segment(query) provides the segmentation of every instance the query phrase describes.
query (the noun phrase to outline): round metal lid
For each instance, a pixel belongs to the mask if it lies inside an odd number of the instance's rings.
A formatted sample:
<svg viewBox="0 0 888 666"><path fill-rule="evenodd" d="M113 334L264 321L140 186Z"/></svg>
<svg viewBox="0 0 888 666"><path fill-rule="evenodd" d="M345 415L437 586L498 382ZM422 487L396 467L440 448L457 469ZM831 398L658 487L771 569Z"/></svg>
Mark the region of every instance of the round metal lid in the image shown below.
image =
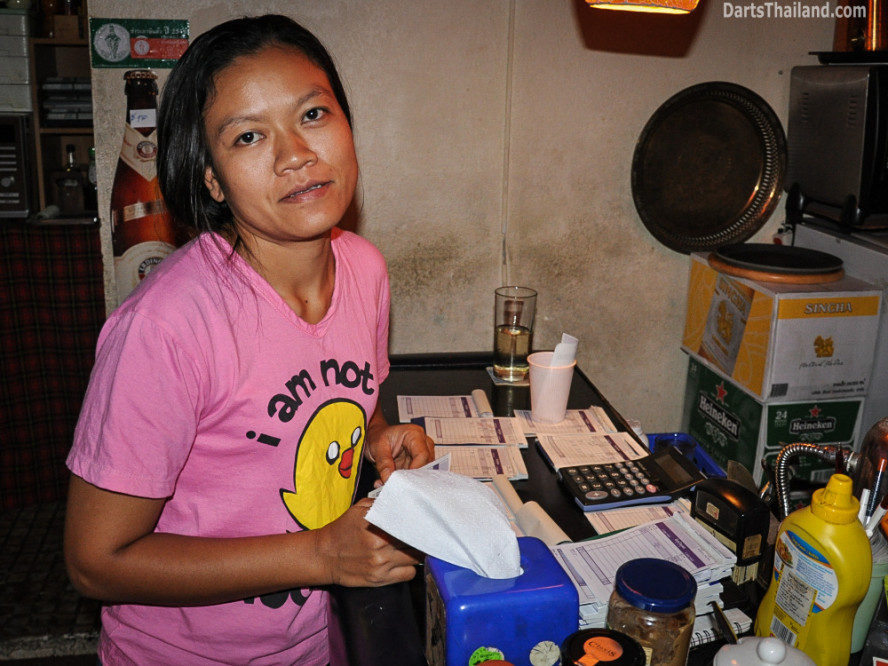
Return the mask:
<svg viewBox="0 0 888 666"><path fill-rule="evenodd" d="M632 167L632 189L635 205L643 222L652 235L671 249L684 253L712 250L730 243L742 242L759 230L774 211L782 195L786 164L786 140L781 124L771 108L762 98L747 88L727 82L709 82L690 87L672 96L653 114L641 133L634 153Z"/></svg>

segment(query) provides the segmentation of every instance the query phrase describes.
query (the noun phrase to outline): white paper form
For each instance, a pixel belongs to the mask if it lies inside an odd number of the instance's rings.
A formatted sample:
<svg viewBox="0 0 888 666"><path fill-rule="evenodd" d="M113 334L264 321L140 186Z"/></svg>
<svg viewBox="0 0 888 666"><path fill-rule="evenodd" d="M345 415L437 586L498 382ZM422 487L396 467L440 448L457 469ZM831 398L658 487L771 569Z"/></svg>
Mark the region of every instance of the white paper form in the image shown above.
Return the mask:
<svg viewBox="0 0 888 666"><path fill-rule="evenodd" d="M611 463L637 459L650 455L650 451L634 439L629 432L617 432L619 433L574 435L537 435L538 441L544 455L555 470L576 466Z"/></svg>
<svg viewBox="0 0 888 666"><path fill-rule="evenodd" d="M400 423L407 423L418 417L466 418L477 417L492 417L493 415L486 393L481 389L476 389L469 395L429 396L397 396Z"/></svg>
<svg viewBox="0 0 888 666"><path fill-rule="evenodd" d="M598 406L591 406L590 408L581 410L567 410L563 421L556 423L537 423L532 418L530 410L514 410L515 417L519 419L526 436L545 434L588 434L611 433L618 431L606 413L604 409Z"/></svg>
<svg viewBox="0 0 888 666"><path fill-rule="evenodd" d="M474 445L527 447L527 441L517 419L512 417L472 418L447 418L427 417L417 421L424 427L426 434L434 440L436 446L449 445Z"/></svg>
<svg viewBox="0 0 888 666"><path fill-rule="evenodd" d="M700 585L719 580L730 574L735 556L705 531L692 529L693 518L680 513L670 518L639 526L599 539L555 546L551 550L573 581L578 591L580 605L591 604L598 609L606 605L612 591L617 570L626 561L641 558L656 558L674 562L688 571Z"/></svg>
<svg viewBox="0 0 888 666"><path fill-rule="evenodd" d="M592 512L585 512L586 517L597 534L603 535L655 521L669 518L679 512L690 513L692 505L688 499L683 498L666 505L642 505Z"/></svg>
<svg viewBox="0 0 888 666"><path fill-rule="evenodd" d="M519 449L515 446L492 447L486 446L436 446L435 450L436 458L446 455L450 455L450 471L480 480L490 480L496 475L503 475L512 480L520 480L528 478L527 470Z"/></svg>

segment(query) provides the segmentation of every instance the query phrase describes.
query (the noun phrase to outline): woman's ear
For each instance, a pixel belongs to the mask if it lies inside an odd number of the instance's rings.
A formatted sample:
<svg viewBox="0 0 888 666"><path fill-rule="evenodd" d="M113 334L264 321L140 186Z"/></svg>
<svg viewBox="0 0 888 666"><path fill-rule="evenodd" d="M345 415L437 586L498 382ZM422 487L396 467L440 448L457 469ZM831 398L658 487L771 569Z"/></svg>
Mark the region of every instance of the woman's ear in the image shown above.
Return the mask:
<svg viewBox="0 0 888 666"><path fill-rule="evenodd" d="M212 166L207 166L205 172L204 182L212 198L216 201L220 203L224 202L225 198L224 194L218 180L214 174Z"/></svg>

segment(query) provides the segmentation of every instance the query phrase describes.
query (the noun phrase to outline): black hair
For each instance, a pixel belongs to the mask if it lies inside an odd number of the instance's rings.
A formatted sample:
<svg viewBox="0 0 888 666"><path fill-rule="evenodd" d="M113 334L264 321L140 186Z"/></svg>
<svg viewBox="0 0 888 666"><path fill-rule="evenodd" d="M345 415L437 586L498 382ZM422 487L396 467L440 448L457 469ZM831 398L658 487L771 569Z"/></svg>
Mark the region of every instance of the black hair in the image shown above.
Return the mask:
<svg viewBox="0 0 888 666"><path fill-rule="evenodd" d="M320 41L309 31L288 17L272 14L229 20L196 37L173 69L164 87L157 123L158 139L157 168L159 183L167 208L176 224L191 234L207 231L230 232L237 237L228 203L214 201L205 185L205 171L211 162L204 129L204 113L215 92L215 77L237 58L255 54L270 46L294 47L326 74L332 90L350 125L351 115L346 95L332 58Z"/></svg>

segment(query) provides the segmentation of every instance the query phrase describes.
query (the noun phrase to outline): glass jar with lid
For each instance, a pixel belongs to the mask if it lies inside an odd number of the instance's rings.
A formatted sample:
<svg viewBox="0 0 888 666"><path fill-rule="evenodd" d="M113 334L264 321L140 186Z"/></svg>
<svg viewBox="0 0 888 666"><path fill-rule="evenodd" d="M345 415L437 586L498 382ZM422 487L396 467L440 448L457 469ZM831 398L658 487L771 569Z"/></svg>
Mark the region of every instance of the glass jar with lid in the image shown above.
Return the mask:
<svg viewBox="0 0 888 666"><path fill-rule="evenodd" d="M641 558L626 562L617 570L614 588L609 601L607 620L608 628L625 633L635 639L646 652L648 666L685 666L688 654L695 616L694 600L697 592L697 584L692 575L679 565L658 558Z"/></svg>

